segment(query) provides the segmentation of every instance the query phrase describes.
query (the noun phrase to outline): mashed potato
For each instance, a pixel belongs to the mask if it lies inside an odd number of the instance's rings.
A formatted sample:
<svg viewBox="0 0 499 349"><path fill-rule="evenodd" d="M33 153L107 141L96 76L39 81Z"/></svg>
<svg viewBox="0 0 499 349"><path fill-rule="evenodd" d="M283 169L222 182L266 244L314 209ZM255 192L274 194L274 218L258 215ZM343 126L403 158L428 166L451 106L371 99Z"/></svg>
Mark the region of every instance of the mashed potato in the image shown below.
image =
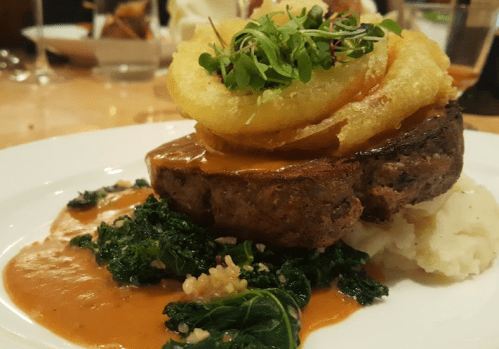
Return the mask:
<svg viewBox="0 0 499 349"><path fill-rule="evenodd" d="M499 206L492 194L464 174L451 190L431 201L407 207L397 214L392 223L381 225L357 223L354 233L345 238L346 243L369 254L375 262L381 263L388 269L407 270L421 268L427 272L439 274L458 280L480 273L490 266L499 252L499 227L497 221L499 214Z"/></svg>

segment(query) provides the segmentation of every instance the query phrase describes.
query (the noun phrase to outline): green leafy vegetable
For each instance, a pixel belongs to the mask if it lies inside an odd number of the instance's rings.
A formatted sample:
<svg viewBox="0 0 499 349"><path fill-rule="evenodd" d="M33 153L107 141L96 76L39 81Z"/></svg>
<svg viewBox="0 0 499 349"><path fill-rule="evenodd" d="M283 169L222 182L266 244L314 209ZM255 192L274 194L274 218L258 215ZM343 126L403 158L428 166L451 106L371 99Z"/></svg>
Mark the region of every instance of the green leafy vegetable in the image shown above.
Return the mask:
<svg viewBox="0 0 499 349"><path fill-rule="evenodd" d="M233 36L229 49L223 42L221 48L214 44L210 44L214 54L204 53L199 56L199 63L208 73L220 75L225 86L232 90L242 90L249 89L257 92L266 89L276 89L277 94L297 79L305 83L311 80L313 69L329 69L339 62L346 62L351 58L358 58L372 51L375 43L384 37L384 29L400 35L401 29L395 21L386 19L378 25L365 23L359 24L356 15L348 13L341 13L332 18L325 19L322 8L314 5L307 14L305 7L299 16L292 15L288 7L286 11L290 22L280 26L271 19L276 13L268 14L247 24L245 28ZM268 98L259 102L266 102Z"/></svg>
<svg viewBox="0 0 499 349"><path fill-rule="evenodd" d="M356 250L341 241L321 251L297 248L293 249L286 249L274 252L268 251L263 252L253 249L253 262L250 269L244 267L241 273L241 277L247 280L250 287L261 288L280 288L290 293L302 308L310 301L312 288L327 287L341 275L350 275L359 270L370 260L366 253ZM386 295L384 289L377 292L371 289L357 287L357 294L353 294L352 287L345 294L364 300L363 305L370 304L376 299ZM366 273L361 275L363 280L372 282L373 286L384 286L369 278ZM266 265L262 270L261 265ZM364 292L369 294L364 296Z"/></svg>
<svg viewBox="0 0 499 349"><path fill-rule="evenodd" d="M78 197L68 202L67 207L71 209L80 209L82 210L91 208L97 205L98 201L106 196L107 194L106 190L101 189L94 191L87 191L80 193Z"/></svg>
<svg viewBox="0 0 499 349"><path fill-rule="evenodd" d="M84 191L83 193L79 193L78 197L68 202L67 207L71 209L85 210L96 206L99 200L103 198L110 193L122 191L130 188L130 187L114 184L116 185L103 187L97 190L93 191ZM150 187L149 183L144 179L137 179L134 184L131 188L135 188Z"/></svg>
<svg viewBox="0 0 499 349"><path fill-rule="evenodd" d="M291 349L298 348L300 343L298 335L300 327L300 310L293 297L280 289L268 289L264 290L251 290L229 297L205 303L192 302L186 303L169 303L164 310L164 314L168 315L169 319L165 324L171 331L180 331L184 337L188 335L196 328L200 328L210 333L209 339L193 344L171 341L165 345L162 349L187 348L191 349L204 348L287 348Z"/></svg>
<svg viewBox="0 0 499 349"><path fill-rule="evenodd" d="M367 273L363 270L357 271L351 270L339 275L338 286L342 292L354 298L362 305L371 304L375 298L379 298L382 296L388 296L388 287L377 282L368 277Z"/></svg>
<svg viewBox="0 0 499 349"><path fill-rule="evenodd" d="M251 288L278 288L290 293L301 308L308 303L313 288L328 286L341 275L344 279L344 292L357 299L363 299L362 304L368 304L387 294L381 285L373 281L365 274L356 273L370 260L368 254L355 250L341 241L321 251L313 249L291 248L273 251L261 248L249 241L244 241L234 244L225 244L217 242L215 237L205 228L193 223L185 215L169 210L169 198L163 197L160 201L151 195L143 204L135 208L133 218L129 216L121 216L111 225L103 223L97 228L98 238L94 242L90 234L74 237L69 245L90 249L95 255L98 263L106 266L116 280L124 284L147 284L154 283L165 277L183 278L187 275L197 276L215 266L217 258L230 255L235 264L241 267L241 277L247 280ZM359 284L354 287L351 278L359 277ZM365 288L366 280L372 281L372 289ZM364 297L363 292L369 293Z"/></svg>
<svg viewBox="0 0 499 349"><path fill-rule="evenodd" d="M150 187L149 183L144 179L136 179L136 180L133 186L131 187L136 189L139 188L146 188Z"/></svg>
<svg viewBox="0 0 499 349"><path fill-rule="evenodd" d="M215 262L216 255L215 242L207 230L189 221L185 215L169 210L169 198L158 200L152 194L143 204L134 209L134 217L124 216L117 219L113 225L102 224L97 228L98 239L93 243L90 235L77 236L70 241L71 245L90 249L96 256L97 262L102 265L107 265L107 268L118 282L126 284L148 284L158 282L161 278L170 277L183 277L188 274L197 275L207 271Z"/></svg>
<svg viewBox="0 0 499 349"><path fill-rule="evenodd" d="M369 278L362 267L369 261L369 256L340 242L322 250L298 248L271 250L262 245L246 241L224 244L205 228L193 223L184 215L170 210L169 205L170 199L164 196L158 201L152 194L144 204L136 207L133 216L122 216L111 225L102 223L98 228L96 241L88 234L75 237L70 241L70 245L90 249L94 254L98 263L106 266L116 281L122 284L142 285L155 283L166 277L183 279L188 275L198 276L230 255L233 261L241 267L241 277L247 280L249 290L236 295L206 303L193 302L168 304L163 312L169 316L166 326L186 337L197 327L209 332L209 337L198 343L168 342L163 349L184 348L194 349L201 348L297 348L299 344L298 334L300 329L299 309L305 307L309 302L313 288L330 286L337 279L340 291L354 298L362 305L370 304L377 298L388 295L388 288Z"/></svg>
<svg viewBox="0 0 499 349"><path fill-rule="evenodd" d="M389 19L385 19L378 25L381 27L400 36L402 33L402 29L398 24L396 21Z"/></svg>

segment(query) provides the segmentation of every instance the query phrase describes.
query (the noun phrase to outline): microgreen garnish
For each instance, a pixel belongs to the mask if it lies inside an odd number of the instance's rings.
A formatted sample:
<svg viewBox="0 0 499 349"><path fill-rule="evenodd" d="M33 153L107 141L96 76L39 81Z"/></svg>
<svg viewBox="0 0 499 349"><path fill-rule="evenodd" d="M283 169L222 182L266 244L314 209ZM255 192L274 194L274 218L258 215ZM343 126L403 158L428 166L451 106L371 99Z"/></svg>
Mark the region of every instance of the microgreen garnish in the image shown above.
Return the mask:
<svg viewBox="0 0 499 349"><path fill-rule="evenodd" d="M307 13L305 7L299 16L292 15L289 7L285 10L290 22L280 26L271 19L276 13L268 14L247 24L245 28L234 35L229 48L221 41L221 48L214 43L209 45L213 50L214 55L206 52L200 55L199 63L208 73L219 75L226 87L232 90L251 90L257 92L267 89L275 90L265 98L259 98L259 103L263 103L272 98L295 80L299 80L305 83L311 80L313 70L322 68L328 70L338 62L344 63L353 58L359 58L373 50L375 43L383 38L385 34L383 29L400 35L401 29L395 21L386 19L377 25L366 23L359 24L357 16L351 13L341 13L325 20L322 7L314 6ZM220 41L220 36L214 28Z"/></svg>

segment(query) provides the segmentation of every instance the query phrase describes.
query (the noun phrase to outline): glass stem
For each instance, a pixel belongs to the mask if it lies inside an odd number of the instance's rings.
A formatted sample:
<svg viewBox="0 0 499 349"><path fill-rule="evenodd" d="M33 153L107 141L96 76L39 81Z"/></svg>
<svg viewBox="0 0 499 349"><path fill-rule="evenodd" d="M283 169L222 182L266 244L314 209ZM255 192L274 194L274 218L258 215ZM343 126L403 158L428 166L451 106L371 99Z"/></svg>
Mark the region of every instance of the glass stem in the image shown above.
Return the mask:
<svg viewBox="0 0 499 349"><path fill-rule="evenodd" d="M43 5L42 0L35 0L35 22L37 30L36 53L35 70L40 72L45 71L50 71L50 68L47 56L45 43L43 23L44 23L43 16Z"/></svg>

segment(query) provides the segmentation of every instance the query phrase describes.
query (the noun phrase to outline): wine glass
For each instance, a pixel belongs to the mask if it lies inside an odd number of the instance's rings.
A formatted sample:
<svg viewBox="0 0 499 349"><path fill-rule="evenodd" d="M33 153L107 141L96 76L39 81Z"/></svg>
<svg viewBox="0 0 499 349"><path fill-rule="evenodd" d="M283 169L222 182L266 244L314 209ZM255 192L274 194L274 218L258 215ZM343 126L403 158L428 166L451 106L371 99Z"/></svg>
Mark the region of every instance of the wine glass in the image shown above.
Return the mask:
<svg viewBox="0 0 499 349"><path fill-rule="evenodd" d="M65 80L65 78L58 74L51 68L47 57L43 24L43 5L42 0L33 0L34 10L34 15L36 30L37 33L35 42L36 48L36 58L34 66L31 70L22 71L16 74L11 78L15 81L20 82L34 83L42 85L46 85L50 83L61 82Z"/></svg>
<svg viewBox="0 0 499 349"><path fill-rule="evenodd" d="M435 40L450 59L450 65L448 72L453 78L453 84L457 89L459 97L477 82L490 50L497 28L497 22L498 14L497 5L490 1L478 1L470 3L466 0L456 0L453 4L435 3L405 3L403 9L403 28L422 32L431 39Z"/></svg>

